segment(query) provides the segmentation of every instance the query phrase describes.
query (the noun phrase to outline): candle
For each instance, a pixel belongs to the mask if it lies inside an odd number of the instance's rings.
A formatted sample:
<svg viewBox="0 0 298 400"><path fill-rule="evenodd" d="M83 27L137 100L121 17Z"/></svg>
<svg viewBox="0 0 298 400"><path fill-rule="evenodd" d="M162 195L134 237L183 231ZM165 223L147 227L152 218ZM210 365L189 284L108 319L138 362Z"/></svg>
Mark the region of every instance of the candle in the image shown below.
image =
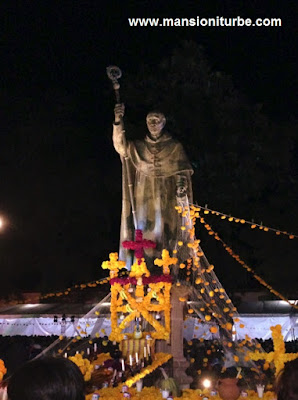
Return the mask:
<svg viewBox="0 0 298 400"><path fill-rule="evenodd" d="M132 359L132 355L130 353L129 358L129 362L131 367L133 363Z"/></svg>
<svg viewBox="0 0 298 400"><path fill-rule="evenodd" d="M144 357L146 360L147 356L147 350L145 346L144 347Z"/></svg>
<svg viewBox="0 0 298 400"><path fill-rule="evenodd" d="M94 352L97 352L97 343L94 343Z"/></svg>
<svg viewBox="0 0 298 400"><path fill-rule="evenodd" d="M67 356L67 352L65 352L64 355L65 358L69 357Z"/></svg>
<svg viewBox="0 0 298 400"><path fill-rule="evenodd" d="M122 371L125 371L125 366L124 359L121 359Z"/></svg>
<svg viewBox="0 0 298 400"><path fill-rule="evenodd" d="M86 350L88 356L89 354L90 356L90 348L88 346Z"/></svg>
<svg viewBox="0 0 298 400"><path fill-rule="evenodd" d="M237 367L238 372L236 378L237 379L238 379L241 373L242 369L240 366L238 369Z"/></svg>
<svg viewBox="0 0 298 400"><path fill-rule="evenodd" d="M149 357L151 353L150 352L150 346L151 345L147 344L148 355Z"/></svg>
<svg viewBox="0 0 298 400"><path fill-rule="evenodd" d="M137 351L135 354L136 363L138 364L139 360Z"/></svg>

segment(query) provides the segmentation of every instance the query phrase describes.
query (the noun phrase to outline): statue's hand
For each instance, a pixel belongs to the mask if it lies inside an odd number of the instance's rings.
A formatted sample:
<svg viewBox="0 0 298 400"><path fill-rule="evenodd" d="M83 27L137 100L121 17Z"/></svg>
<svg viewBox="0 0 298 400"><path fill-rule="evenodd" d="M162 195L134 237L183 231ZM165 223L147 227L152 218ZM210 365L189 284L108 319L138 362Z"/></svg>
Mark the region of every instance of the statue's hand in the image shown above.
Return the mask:
<svg viewBox="0 0 298 400"><path fill-rule="evenodd" d="M114 109L115 119L115 123L119 123L123 117L125 112L125 107L123 103L119 104L116 104L115 108Z"/></svg>
<svg viewBox="0 0 298 400"><path fill-rule="evenodd" d="M178 186L177 189L176 194L177 192L177 197L182 197L186 195L186 187L184 186Z"/></svg>

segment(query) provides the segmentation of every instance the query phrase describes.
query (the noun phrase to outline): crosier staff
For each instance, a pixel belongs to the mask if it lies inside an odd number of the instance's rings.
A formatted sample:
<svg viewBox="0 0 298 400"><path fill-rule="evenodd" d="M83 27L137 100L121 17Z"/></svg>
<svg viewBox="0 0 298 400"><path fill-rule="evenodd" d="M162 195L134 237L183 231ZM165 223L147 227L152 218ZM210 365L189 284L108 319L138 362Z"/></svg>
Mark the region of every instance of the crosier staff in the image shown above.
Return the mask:
<svg viewBox="0 0 298 400"><path fill-rule="evenodd" d="M129 158L127 152L127 144L125 134L124 124L123 120L123 116L121 114L120 119L120 124L122 131L124 150L124 156L121 156L123 165L124 171L127 177L129 196L131 207L134 227L135 231L137 228L137 222L133 191L133 186L130 169L129 162ZM117 105L121 105L120 98L120 85L118 80L122 75L120 68L116 66L110 66L106 68L108 77L112 82L115 93L116 101Z"/></svg>

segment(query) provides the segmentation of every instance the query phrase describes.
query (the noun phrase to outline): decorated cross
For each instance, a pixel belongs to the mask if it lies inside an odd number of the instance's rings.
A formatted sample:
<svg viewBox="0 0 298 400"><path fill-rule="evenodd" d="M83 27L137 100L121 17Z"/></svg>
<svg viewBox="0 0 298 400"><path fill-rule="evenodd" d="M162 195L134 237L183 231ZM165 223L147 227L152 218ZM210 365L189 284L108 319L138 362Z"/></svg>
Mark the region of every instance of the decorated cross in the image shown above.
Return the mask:
<svg viewBox="0 0 298 400"><path fill-rule="evenodd" d="M162 258L160 259L156 259L154 260L154 264L160 267L162 266L163 268L163 274L165 275L169 275L170 271L169 266L177 263L178 259L174 257L170 257L169 255L169 251L164 249L162 252Z"/></svg>
<svg viewBox="0 0 298 400"><path fill-rule="evenodd" d="M127 249L134 250L135 256L137 258L139 266L141 263L142 259L144 255L144 249L147 248L154 248L156 247L156 243L150 240L144 239L143 240L143 235L142 230L137 229L135 232L135 241L123 241L122 243L123 247Z"/></svg>
<svg viewBox="0 0 298 400"><path fill-rule="evenodd" d="M127 264L123 261L118 260L118 253L116 252L114 253L110 253L109 256L110 261L104 261L102 264L102 268L105 269L109 269L110 271L110 277L113 278L117 277L118 275L119 270L125 267L126 265Z"/></svg>
<svg viewBox="0 0 298 400"><path fill-rule="evenodd" d="M291 361L298 358L298 353L285 353L285 345L283 337L281 330L281 325L277 325L271 327L274 351L268 353L264 352L265 353L255 352L250 352L247 354L251 359L255 361L260 360L264 360L268 363L273 362L275 366L276 371L275 372L276 377L278 374L284 367L285 362Z"/></svg>

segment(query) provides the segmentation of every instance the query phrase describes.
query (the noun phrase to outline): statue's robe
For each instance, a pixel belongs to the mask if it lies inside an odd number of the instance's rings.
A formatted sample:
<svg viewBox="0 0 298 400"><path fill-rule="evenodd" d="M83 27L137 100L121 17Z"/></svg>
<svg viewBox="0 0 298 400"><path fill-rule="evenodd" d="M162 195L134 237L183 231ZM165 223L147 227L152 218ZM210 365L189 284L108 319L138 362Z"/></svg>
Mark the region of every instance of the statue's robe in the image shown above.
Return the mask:
<svg viewBox="0 0 298 400"><path fill-rule="evenodd" d="M183 181L187 190L187 196L183 197L192 203L192 190L191 177L193 170L181 144L167 133L163 133L161 137L155 141L147 135L144 140L128 141L127 148L128 164L132 178L134 199L137 223L137 229L143 230L143 238L156 241L156 249L145 250L147 264L152 263L154 258L160 257L162 249L167 249L171 252L177 245L177 239L180 235L181 229L181 218L175 209L177 205L177 185ZM131 205L129 193L126 167L123 167L123 191L119 258L126 261L128 269L132 261L128 251L124 249L121 244L124 240L134 240L134 230ZM113 139L115 148L122 157L122 163L124 152L121 127L114 124Z"/></svg>

